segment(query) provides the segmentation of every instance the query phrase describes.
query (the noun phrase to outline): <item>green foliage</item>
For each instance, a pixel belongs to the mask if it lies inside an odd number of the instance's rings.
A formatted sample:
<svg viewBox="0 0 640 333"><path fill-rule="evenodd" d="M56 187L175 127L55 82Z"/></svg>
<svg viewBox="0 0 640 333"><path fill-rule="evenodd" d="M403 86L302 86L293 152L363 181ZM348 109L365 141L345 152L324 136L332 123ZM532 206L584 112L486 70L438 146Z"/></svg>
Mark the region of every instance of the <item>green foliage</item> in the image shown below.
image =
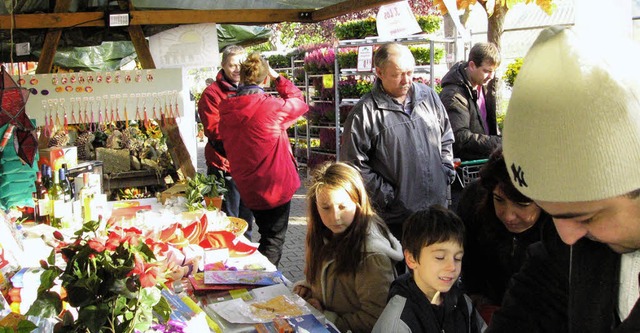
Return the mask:
<svg viewBox="0 0 640 333"><path fill-rule="evenodd" d="M356 68L357 66L357 59L358 55L356 49L344 49L346 50L341 50L337 55L337 60L340 68Z"/></svg>
<svg viewBox="0 0 640 333"><path fill-rule="evenodd" d="M435 32L439 30L441 25L442 19L440 16L432 15L417 15L416 17L418 24L424 33L430 34Z"/></svg>
<svg viewBox="0 0 640 333"><path fill-rule="evenodd" d="M6 327L0 326L0 333L29 333L35 330L37 327L35 324L28 320L22 320L18 323L16 331L11 327Z"/></svg>
<svg viewBox="0 0 640 333"><path fill-rule="evenodd" d="M430 64L430 48L421 46L408 46L415 59L416 65L421 66ZM439 64L444 56L444 48L435 48L434 53L434 60L435 64Z"/></svg>
<svg viewBox="0 0 640 333"><path fill-rule="evenodd" d="M498 127L501 132L503 130L504 120L506 113L501 113L496 116L497 124Z"/></svg>
<svg viewBox="0 0 640 333"><path fill-rule="evenodd" d="M335 32L336 36L339 40L362 39L366 37L373 36L377 36L376 19L370 16L369 18L338 23L335 27Z"/></svg>
<svg viewBox="0 0 640 333"><path fill-rule="evenodd" d="M219 175L213 174L209 175L201 173L196 173L194 177L187 180L187 188L185 194L187 207L189 211L194 211L204 207L202 203L205 197L218 197L227 192L227 188L225 186L225 178L220 170Z"/></svg>
<svg viewBox="0 0 640 333"><path fill-rule="evenodd" d="M509 87L513 87L513 85L518 74L522 66L523 62L523 58L519 57L509 64L508 63L507 69L503 77L506 83Z"/></svg>
<svg viewBox="0 0 640 333"><path fill-rule="evenodd" d="M66 291L66 300L69 305L77 309L78 316L76 320L65 310L61 324L61 331L70 332L133 332L134 328L147 331L154 319L152 313L153 309L160 301L159 279L163 279L154 254L140 231L116 229L109 233L108 239L101 234L99 221L92 221L84 224L82 228L75 233L76 237L71 243L61 243L59 247L53 250L46 262L40 262L44 270L36 300L26 314L46 318L56 317L63 310L61 296L52 290L57 280L61 281L61 285ZM63 270L54 264L55 253L59 253L67 262Z"/></svg>
<svg viewBox="0 0 640 333"><path fill-rule="evenodd" d="M291 58L285 55L277 54L275 54L268 57L267 58L268 61L270 66L275 69L282 68L286 68L291 67Z"/></svg>

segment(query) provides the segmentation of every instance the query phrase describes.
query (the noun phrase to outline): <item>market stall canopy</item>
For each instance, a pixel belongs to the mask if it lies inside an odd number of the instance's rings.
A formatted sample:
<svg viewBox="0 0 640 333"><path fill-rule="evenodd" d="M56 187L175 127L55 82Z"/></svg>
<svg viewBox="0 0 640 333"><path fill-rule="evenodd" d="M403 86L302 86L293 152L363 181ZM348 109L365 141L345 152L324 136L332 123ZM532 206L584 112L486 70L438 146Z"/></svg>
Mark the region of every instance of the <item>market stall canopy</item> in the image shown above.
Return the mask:
<svg viewBox="0 0 640 333"><path fill-rule="evenodd" d="M135 42L181 24L209 23L214 22L218 24L218 37L221 47L230 44L249 44L267 41L272 31L263 27L250 26L282 22L300 22L313 23L356 11L377 7L398 0L352 0L348 1L332 0L204 0L178 1L152 0L113 1L101 0L61 0L53 1L31 0L5 1L0 6L0 37L3 42L0 51L0 61L7 62L11 54L8 40L17 43L30 42L31 52L25 56L12 55L14 61L37 61L41 50L53 49L63 53L50 61L65 67L83 66L91 70L96 70L92 61L75 61L84 58L104 58L115 67L122 59L133 54L130 41ZM112 12L124 12L129 14L129 26L109 27L106 23L106 17ZM139 58L141 49L135 47ZM79 46L86 49L73 50ZM102 45L105 49L95 47ZM122 42L127 45L117 45Z"/></svg>

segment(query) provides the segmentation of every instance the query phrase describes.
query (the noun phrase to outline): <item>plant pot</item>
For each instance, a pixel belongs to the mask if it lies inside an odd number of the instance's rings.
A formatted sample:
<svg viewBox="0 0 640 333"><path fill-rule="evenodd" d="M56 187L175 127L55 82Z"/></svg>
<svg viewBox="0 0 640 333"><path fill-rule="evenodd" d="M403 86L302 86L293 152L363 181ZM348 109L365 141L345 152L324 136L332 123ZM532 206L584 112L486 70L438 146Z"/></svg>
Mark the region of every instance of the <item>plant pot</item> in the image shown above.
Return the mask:
<svg viewBox="0 0 640 333"><path fill-rule="evenodd" d="M205 205L207 209L210 209L210 207L214 207L218 210L221 210L223 197L221 196L217 196L219 197L204 197Z"/></svg>

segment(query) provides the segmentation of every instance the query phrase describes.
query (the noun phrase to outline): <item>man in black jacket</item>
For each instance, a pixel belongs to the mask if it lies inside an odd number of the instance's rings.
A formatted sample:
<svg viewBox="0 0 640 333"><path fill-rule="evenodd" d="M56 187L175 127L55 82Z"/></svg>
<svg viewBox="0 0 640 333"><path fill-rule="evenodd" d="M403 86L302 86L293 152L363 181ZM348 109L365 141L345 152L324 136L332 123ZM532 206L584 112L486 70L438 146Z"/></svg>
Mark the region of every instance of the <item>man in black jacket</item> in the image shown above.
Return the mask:
<svg viewBox="0 0 640 333"><path fill-rule="evenodd" d="M640 270L640 122L640 75L634 64L640 49L634 42L613 36L602 45L594 45L592 36L557 27L544 30L528 52L513 91L504 127L504 155L512 181L518 190L532 199L552 217L556 228L545 228L542 242L532 245L522 269L512 280L500 310L495 313L489 332L640 332L639 274Z"/></svg>
<svg viewBox="0 0 640 333"><path fill-rule="evenodd" d="M447 111L455 137L454 150L454 156L466 160L487 158L494 149L500 145L501 141L497 127L495 98L489 98L486 85L494 77L495 71L501 61L499 50L493 43L477 43L471 49L469 55L469 61L455 63L441 81L442 88L440 98Z"/></svg>

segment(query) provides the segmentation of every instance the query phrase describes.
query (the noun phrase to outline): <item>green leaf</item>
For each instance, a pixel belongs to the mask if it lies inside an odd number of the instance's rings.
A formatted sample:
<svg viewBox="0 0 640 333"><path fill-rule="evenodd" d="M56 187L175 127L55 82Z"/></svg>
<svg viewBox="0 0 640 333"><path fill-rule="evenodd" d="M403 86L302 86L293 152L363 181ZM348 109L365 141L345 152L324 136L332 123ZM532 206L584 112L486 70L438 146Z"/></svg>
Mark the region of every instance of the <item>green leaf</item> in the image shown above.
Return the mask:
<svg viewBox="0 0 640 333"><path fill-rule="evenodd" d="M35 324L28 320L23 320L21 321L20 321L17 327L17 332L20 333L27 333L31 332L37 328L37 327Z"/></svg>
<svg viewBox="0 0 640 333"><path fill-rule="evenodd" d="M92 332L100 332L101 329L107 322L109 314L109 305L105 303L101 303L97 305L91 305L80 308L78 312L78 318L76 323L84 326L88 328Z"/></svg>
<svg viewBox="0 0 640 333"><path fill-rule="evenodd" d="M171 306L170 305L166 299L166 298L162 297L159 301L159 302L154 305L153 310L153 311L165 321L162 322L167 322L169 319L172 312Z"/></svg>
<svg viewBox="0 0 640 333"><path fill-rule="evenodd" d="M57 293L46 291L38 294L37 298L31 306L25 315L30 315L45 318L52 318L58 315L62 310L62 301Z"/></svg>
<svg viewBox="0 0 640 333"><path fill-rule="evenodd" d="M160 289L156 287L150 287L148 288L142 288L140 292L140 296L139 298L140 304L141 306L145 306L150 308L154 306L155 304L159 302L162 297Z"/></svg>
<svg viewBox="0 0 640 333"><path fill-rule="evenodd" d="M41 274L40 279L40 285L38 289L38 293L40 293L46 291L50 289L54 286L55 279L59 276L62 271L57 267L55 266L51 266Z"/></svg>

